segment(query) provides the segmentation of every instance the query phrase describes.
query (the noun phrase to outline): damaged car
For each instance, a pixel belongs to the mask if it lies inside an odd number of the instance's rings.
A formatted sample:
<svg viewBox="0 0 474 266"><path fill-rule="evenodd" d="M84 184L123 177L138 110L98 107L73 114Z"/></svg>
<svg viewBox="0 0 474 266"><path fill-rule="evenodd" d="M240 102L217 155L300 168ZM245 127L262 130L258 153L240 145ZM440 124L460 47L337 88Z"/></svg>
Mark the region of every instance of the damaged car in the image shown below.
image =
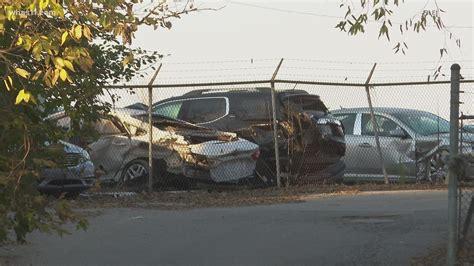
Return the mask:
<svg viewBox="0 0 474 266"><path fill-rule="evenodd" d="M375 126L376 124L385 167L390 181L396 181L403 179L417 181L423 180L445 182L448 172L449 146L449 134L450 126L449 122L442 118L426 111L398 108L373 108L376 123L372 120L369 108L345 108L331 112L342 122L346 131L347 154L344 159L347 167L344 179L348 181L384 181L375 138ZM463 140L460 150L465 155L465 160L470 160L474 143L474 134L464 132L461 136ZM463 172L468 175L473 172L472 163L465 162Z"/></svg>
<svg viewBox="0 0 474 266"><path fill-rule="evenodd" d="M345 140L342 125L338 120L331 115L319 96L310 94L303 90L276 91L276 110L278 130L278 143L282 172L291 180L342 181L345 166L342 158L345 153ZM261 154L257 164L257 174L266 182L275 183L275 165L274 140L272 120L271 88L250 88L235 90L195 90L181 96L167 99L156 103L152 107L155 114L186 121L204 127L236 133L240 137L258 144L260 148Z"/></svg>
<svg viewBox="0 0 474 266"><path fill-rule="evenodd" d="M222 132L194 125L186 122L157 115L153 115L153 173L156 183L164 183L175 180L188 180L219 183L235 183L254 176L255 166L260 153L258 145L238 137L235 133ZM92 160L99 172L101 181L117 182L128 185L143 183L147 179L149 171L148 161L149 133L148 114L138 114L132 115L126 112L113 112L103 116L92 125L99 135L98 139L86 144ZM66 127L70 124L70 119L65 116L56 116L58 125Z"/></svg>

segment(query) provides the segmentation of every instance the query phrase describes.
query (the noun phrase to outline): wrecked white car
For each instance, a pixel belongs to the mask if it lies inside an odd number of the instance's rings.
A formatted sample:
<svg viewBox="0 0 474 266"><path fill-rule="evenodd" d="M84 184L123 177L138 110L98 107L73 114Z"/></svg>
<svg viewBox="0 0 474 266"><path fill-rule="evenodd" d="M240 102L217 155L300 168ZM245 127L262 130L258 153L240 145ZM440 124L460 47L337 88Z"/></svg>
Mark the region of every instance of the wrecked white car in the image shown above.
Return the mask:
<svg viewBox="0 0 474 266"><path fill-rule="evenodd" d="M170 181L170 179L183 178L208 182L227 183L235 183L246 178L253 178L256 164L260 152L257 144L238 138L236 134L207 129L182 121L154 115L153 120L153 164L154 176L157 183ZM104 116L95 123L94 127L99 134L98 140L88 144L89 153L103 181L121 182L126 184L145 180L148 175L148 145L149 135L147 114L140 114L132 116L124 112L115 112ZM56 118L59 125L66 127L69 122L69 117Z"/></svg>

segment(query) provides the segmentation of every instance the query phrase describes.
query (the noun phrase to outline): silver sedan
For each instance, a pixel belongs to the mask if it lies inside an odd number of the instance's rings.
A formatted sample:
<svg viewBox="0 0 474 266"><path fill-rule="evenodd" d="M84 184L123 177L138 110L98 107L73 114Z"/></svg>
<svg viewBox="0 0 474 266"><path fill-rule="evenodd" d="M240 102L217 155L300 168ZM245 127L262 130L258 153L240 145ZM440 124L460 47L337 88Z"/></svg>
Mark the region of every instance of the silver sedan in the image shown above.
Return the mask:
<svg viewBox="0 0 474 266"><path fill-rule="evenodd" d="M403 179L412 180L444 181L447 176L447 164L449 153L449 122L438 116L428 112L418 110L397 108L374 108L376 124L371 118L369 108L350 108L337 110L331 112L336 118L342 122L345 129L347 150L344 160L346 164L346 172L343 178L347 181L372 181L383 180L383 174L380 158L377 151L375 136L375 124L379 135L379 139L384 163L389 179L393 181ZM463 140L461 150L463 154L472 154L474 135L466 132L461 135ZM468 164L466 172L472 173L472 164Z"/></svg>

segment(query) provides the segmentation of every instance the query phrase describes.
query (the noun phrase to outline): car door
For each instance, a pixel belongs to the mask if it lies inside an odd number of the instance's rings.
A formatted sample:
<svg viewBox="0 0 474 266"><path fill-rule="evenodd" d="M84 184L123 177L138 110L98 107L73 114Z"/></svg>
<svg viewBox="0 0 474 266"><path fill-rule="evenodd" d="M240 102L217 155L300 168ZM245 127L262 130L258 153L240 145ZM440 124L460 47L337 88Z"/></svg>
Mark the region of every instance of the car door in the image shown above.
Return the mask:
<svg viewBox="0 0 474 266"><path fill-rule="evenodd" d="M375 124L368 112L361 115L361 136L357 144L356 151L360 158L359 170L361 174L366 175L364 179L383 179L383 172L379 154L378 154L375 136L375 125L377 125L380 145L386 171L390 178L397 178L402 175L407 174L407 170L402 168L402 163L406 161L407 156L406 152L413 140L406 133L406 137L396 136L391 134L397 130L404 130L401 126L391 119L386 116L380 115L375 115Z"/></svg>
<svg viewBox="0 0 474 266"><path fill-rule="evenodd" d="M110 179L115 179L117 173L122 167L127 154L130 150L131 146L131 141L129 133L120 121L112 117L105 118L102 118L97 121L94 126L99 135L99 139L89 145L91 159L94 163L96 167L102 174L101 179L105 180Z"/></svg>

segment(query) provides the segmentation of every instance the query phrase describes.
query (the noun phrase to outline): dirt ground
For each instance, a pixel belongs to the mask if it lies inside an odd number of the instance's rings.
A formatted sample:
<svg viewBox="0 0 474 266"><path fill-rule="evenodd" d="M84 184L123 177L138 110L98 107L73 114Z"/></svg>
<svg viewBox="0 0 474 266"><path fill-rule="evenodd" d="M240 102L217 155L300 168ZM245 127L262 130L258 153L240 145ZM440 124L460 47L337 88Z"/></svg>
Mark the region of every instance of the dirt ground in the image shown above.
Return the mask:
<svg viewBox="0 0 474 266"><path fill-rule="evenodd" d="M276 204L282 203L301 202L309 198L320 197L337 194L353 194L368 191L421 190L440 190L445 189L445 185L429 184L364 184L360 185L325 185L327 186L316 185L294 186L286 188L244 189L236 187L213 187L205 189L188 191L168 191L148 193L130 193L113 191L101 192L88 192L71 201L71 206L80 209L99 208L117 208L119 207L169 209L183 209L217 207L231 207Z"/></svg>
<svg viewBox="0 0 474 266"><path fill-rule="evenodd" d="M446 256L447 252L446 245L442 245L444 246L439 246L430 250L427 254L419 257L414 258L411 265L418 266L438 266L446 265ZM459 252L457 265L465 266L469 266L474 265L474 252L471 246L470 248L465 248ZM469 242L474 243L474 237L472 237L472 240L468 240Z"/></svg>
<svg viewBox="0 0 474 266"><path fill-rule="evenodd" d="M69 201L70 205L83 215L91 219L101 214L110 208L136 208L173 210L203 208L238 207L243 206L265 205L309 201L310 199L330 197L337 195L349 195L372 191L376 194L380 191L421 190L446 190L445 185L433 184L360 184L356 185L313 185L295 186L278 189L274 188L258 189L251 189L235 187L211 187L188 191L165 191L149 193L133 193L103 189L99 191L91 191ZM445 252L441 247L433 250L425 256L413 259L413 265L445 265ZM14 258L0 257L0 265L7 265ZM471 253L469 257L465 256L464 261L473 261Z"/></svg>

